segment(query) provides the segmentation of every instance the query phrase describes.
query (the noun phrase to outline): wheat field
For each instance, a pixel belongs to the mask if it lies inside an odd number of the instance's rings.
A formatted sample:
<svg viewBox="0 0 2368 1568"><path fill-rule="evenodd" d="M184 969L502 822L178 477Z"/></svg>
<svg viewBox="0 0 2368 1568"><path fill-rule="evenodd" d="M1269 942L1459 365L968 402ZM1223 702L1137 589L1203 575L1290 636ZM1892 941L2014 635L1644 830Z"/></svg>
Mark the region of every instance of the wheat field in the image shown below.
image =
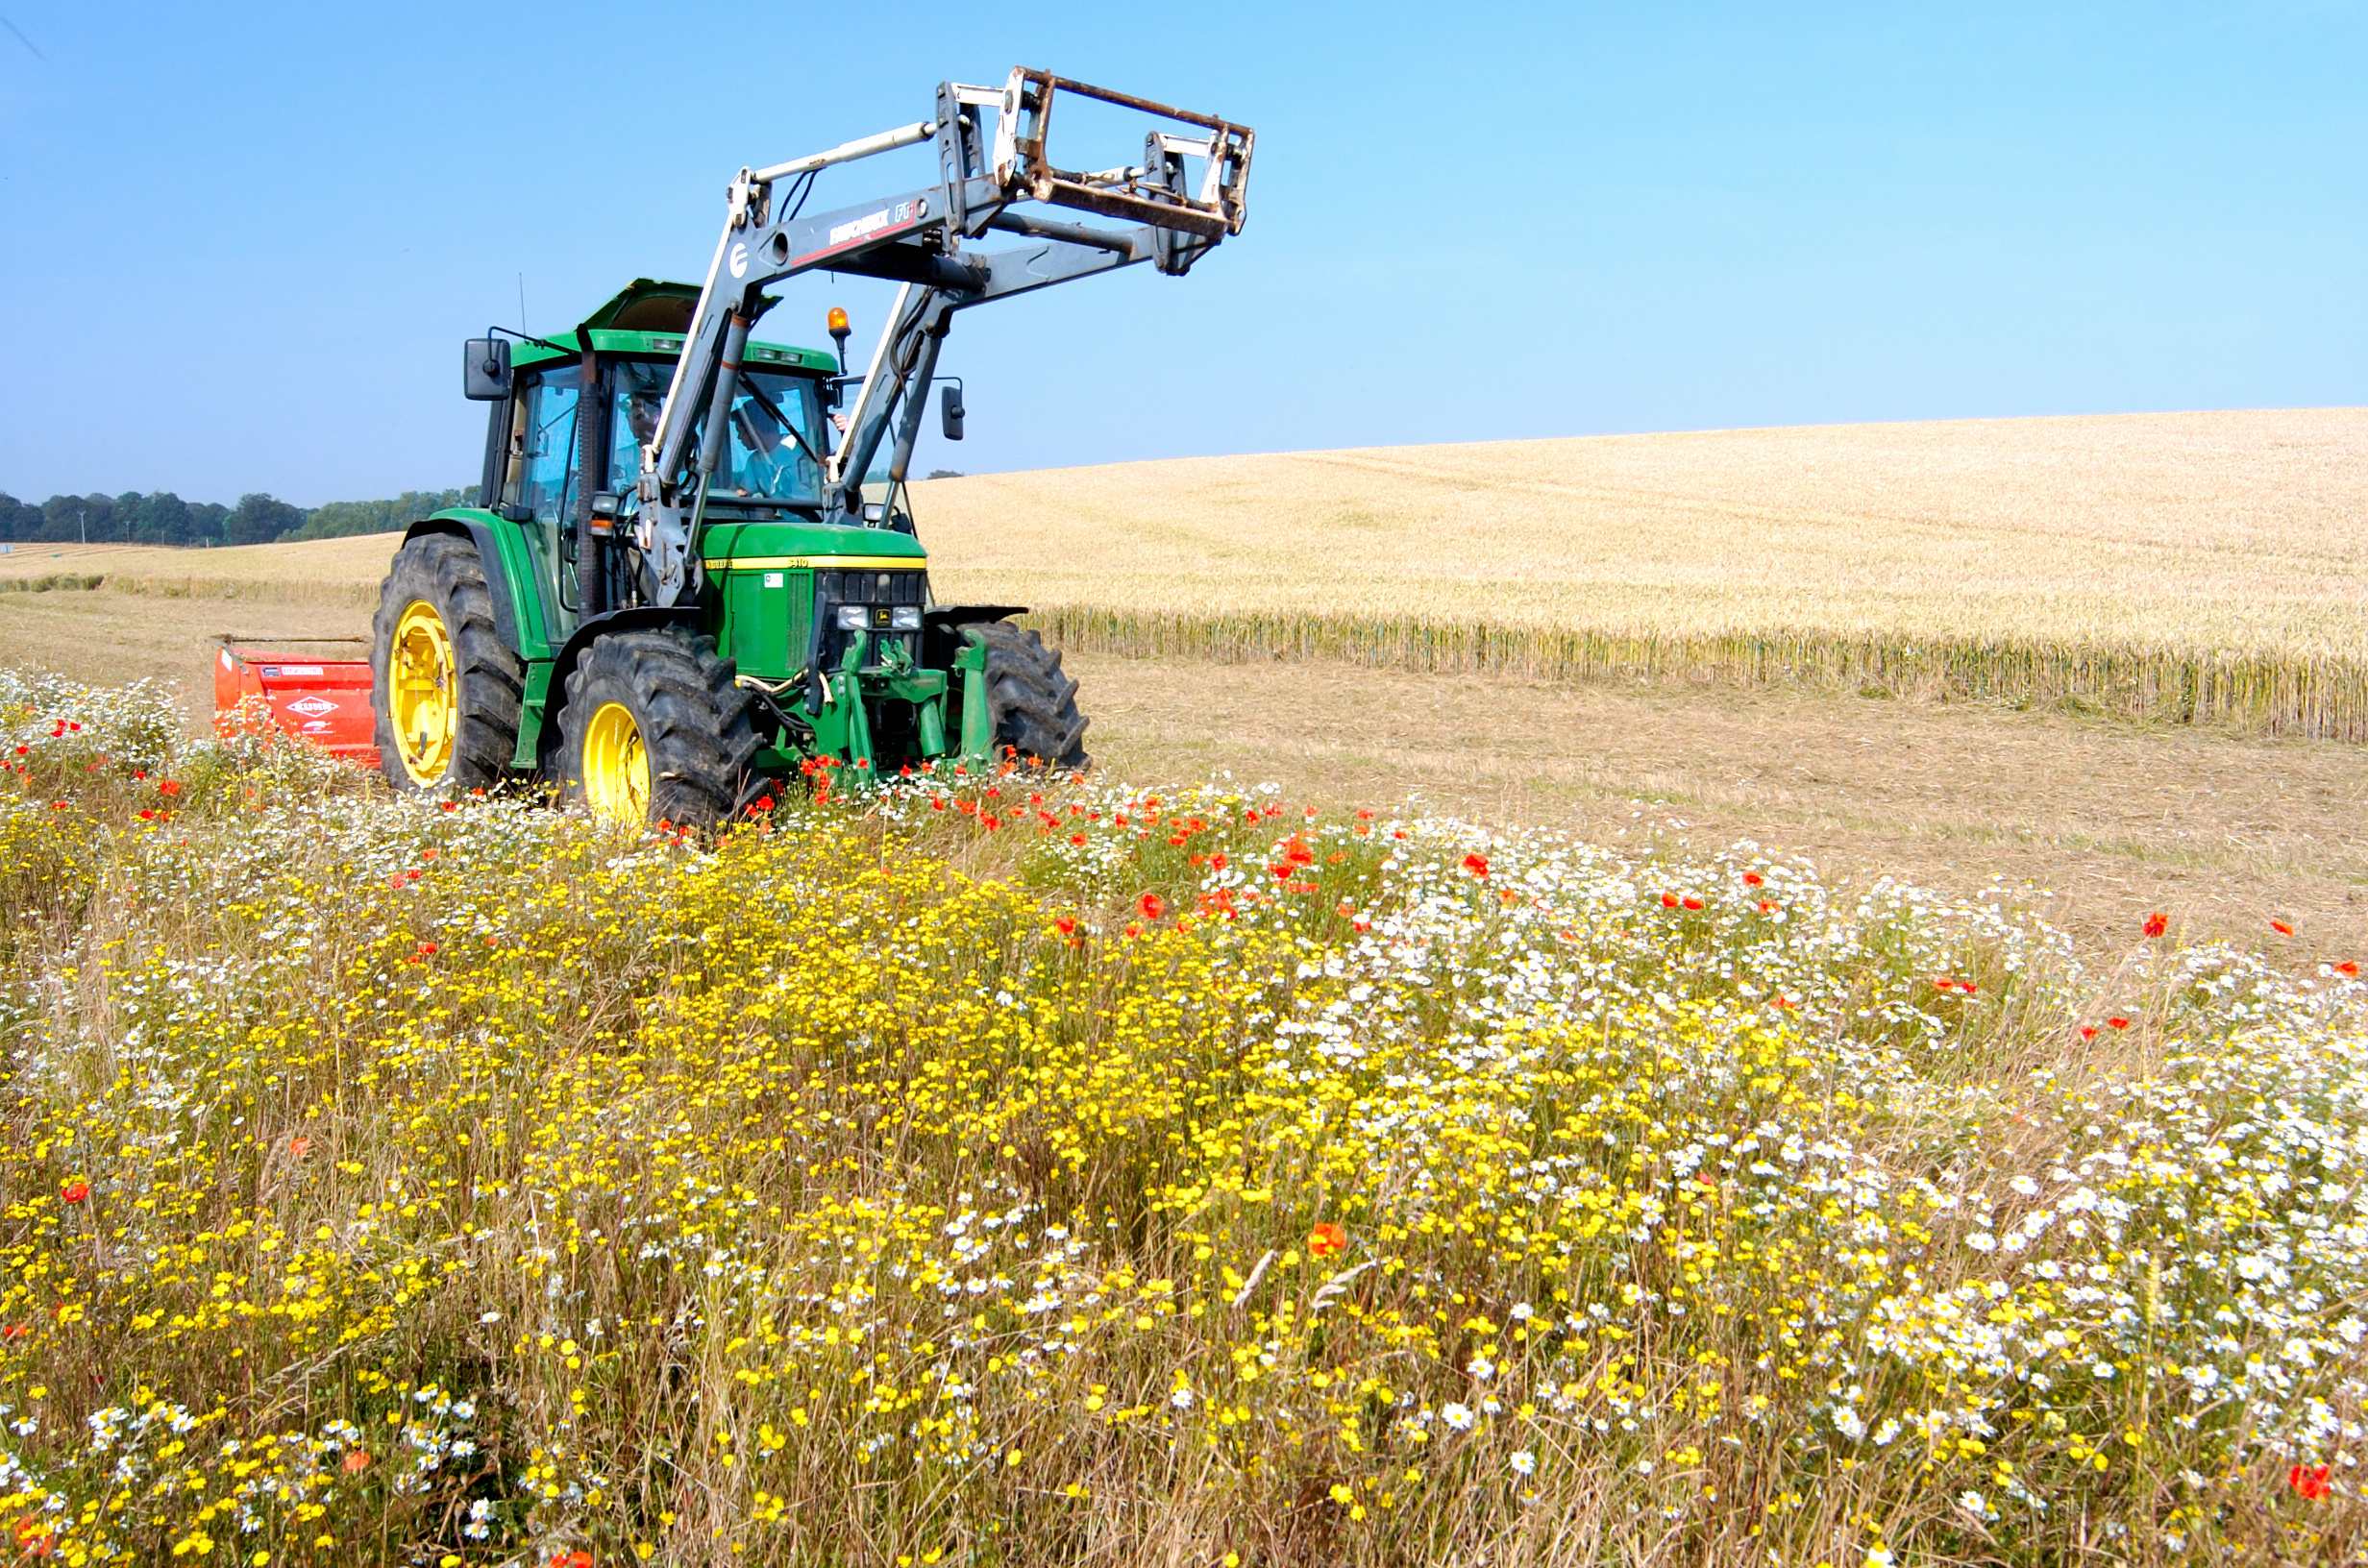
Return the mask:
<svg viewBox="0 0 2368 1568"><path fill-rule="evenodd" d="M953 597L1023 595L1065 644L1134 653L1314 654L1416 669L1498 669L1535 676L1710 674L1753 683L1875 684L1893 691L2084 703L2133 717L2224 720L2273 731L2368 739L2368 565L2356 544L2368 505L2368 409L1912 424L1492 443L1192 460L969 478L924 496L939 590Z"/></svg>
<svg viewBox="0 0 2368 1568"><path fill-rule="evenodd" d="M1502 442L1172 460L974 477L917 484L914 498L941 599L1024 601L1063 645L1127 655L1324 658L1410 670L1493 670L1541 677L1707 675L1748 684L1872 686L1902 694L2067 703L2134 718L2218 722L2276 733L2368 740L2368 562L2356 546L2368 506L2368 408L1892 424ZM310 600L367 599L391 545L380 537L203 552L132 550L0 556L0 577L106 571L110 587Z"/></svg>

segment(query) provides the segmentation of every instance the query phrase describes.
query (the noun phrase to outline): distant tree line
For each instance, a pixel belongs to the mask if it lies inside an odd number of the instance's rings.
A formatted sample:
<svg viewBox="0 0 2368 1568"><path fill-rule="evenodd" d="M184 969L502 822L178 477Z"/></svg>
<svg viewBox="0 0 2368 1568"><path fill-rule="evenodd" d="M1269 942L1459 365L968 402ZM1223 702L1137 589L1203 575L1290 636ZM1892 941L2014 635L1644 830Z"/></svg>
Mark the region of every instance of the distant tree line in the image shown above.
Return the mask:
<svg viewBox="0 0 2368 1568"><path fill-rule="evenodd" d="M243 495L234 505L185 501L172 492L74 495L56 495L37 504L0 492L0 541L63 543L79 541L185 546L237 545L334 537L397 529L444 506L473 503L475 488L436 491L410 491L387 500L331 502L307 510L259 492Z"/></svg>

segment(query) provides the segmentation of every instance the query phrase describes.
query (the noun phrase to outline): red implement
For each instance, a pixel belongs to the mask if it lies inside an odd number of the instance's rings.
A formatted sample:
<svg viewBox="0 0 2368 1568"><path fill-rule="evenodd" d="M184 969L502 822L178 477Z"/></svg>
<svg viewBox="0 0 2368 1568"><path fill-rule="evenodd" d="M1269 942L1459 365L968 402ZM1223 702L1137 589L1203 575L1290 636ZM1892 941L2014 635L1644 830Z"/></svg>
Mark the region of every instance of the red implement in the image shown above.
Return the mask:
<svg viewBox="0 0 2368 1568"><path fill-rule="evenodd" d="M256 698L267 722L335 755L375 765L378 759L371 700L372 672L368 658L328 658L273 648L245 646L241 640L224 636L214 666L214 695L217 727L226 731L241 726L240 705ZM291 643L348 646L363 644L360 638L289 639Z"/></svg>

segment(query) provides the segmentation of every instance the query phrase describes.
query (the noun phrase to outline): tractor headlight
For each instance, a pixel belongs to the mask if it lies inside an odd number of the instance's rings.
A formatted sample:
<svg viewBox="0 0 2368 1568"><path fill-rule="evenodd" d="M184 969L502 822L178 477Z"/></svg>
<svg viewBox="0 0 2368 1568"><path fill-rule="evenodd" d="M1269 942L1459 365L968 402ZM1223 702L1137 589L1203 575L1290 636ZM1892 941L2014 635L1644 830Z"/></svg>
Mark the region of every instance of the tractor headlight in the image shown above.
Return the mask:
<svg viewBox="0 0 2368 1568"><path fill-rule="evenodd" d="M835 622L838 628L845 630L865 630L870 624L870 607L860 604L843 604L836 607Z"/></svg>
<svg viewBox="0 0 2368 1568"><path fill-rule="evenodd" d="M919 631L922 625L922 608L918 605L899 605L892 608L890 614L890 629L898 631Z"/></svg>

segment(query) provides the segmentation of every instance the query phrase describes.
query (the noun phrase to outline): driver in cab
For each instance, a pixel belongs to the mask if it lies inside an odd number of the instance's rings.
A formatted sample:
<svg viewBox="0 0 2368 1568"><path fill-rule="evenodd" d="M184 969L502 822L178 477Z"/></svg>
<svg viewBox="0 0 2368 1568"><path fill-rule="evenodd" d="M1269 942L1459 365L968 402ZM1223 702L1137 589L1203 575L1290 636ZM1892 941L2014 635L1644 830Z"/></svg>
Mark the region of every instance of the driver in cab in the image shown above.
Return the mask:
<svg viewBox="0 0 2368 1568"><path fill-rule="evenodd" d="M802 483L799 466L807 460L774 413L752 398L740 403L733 412L735 460L732 483L745 496L791 497L810 487Z"/></svg>

